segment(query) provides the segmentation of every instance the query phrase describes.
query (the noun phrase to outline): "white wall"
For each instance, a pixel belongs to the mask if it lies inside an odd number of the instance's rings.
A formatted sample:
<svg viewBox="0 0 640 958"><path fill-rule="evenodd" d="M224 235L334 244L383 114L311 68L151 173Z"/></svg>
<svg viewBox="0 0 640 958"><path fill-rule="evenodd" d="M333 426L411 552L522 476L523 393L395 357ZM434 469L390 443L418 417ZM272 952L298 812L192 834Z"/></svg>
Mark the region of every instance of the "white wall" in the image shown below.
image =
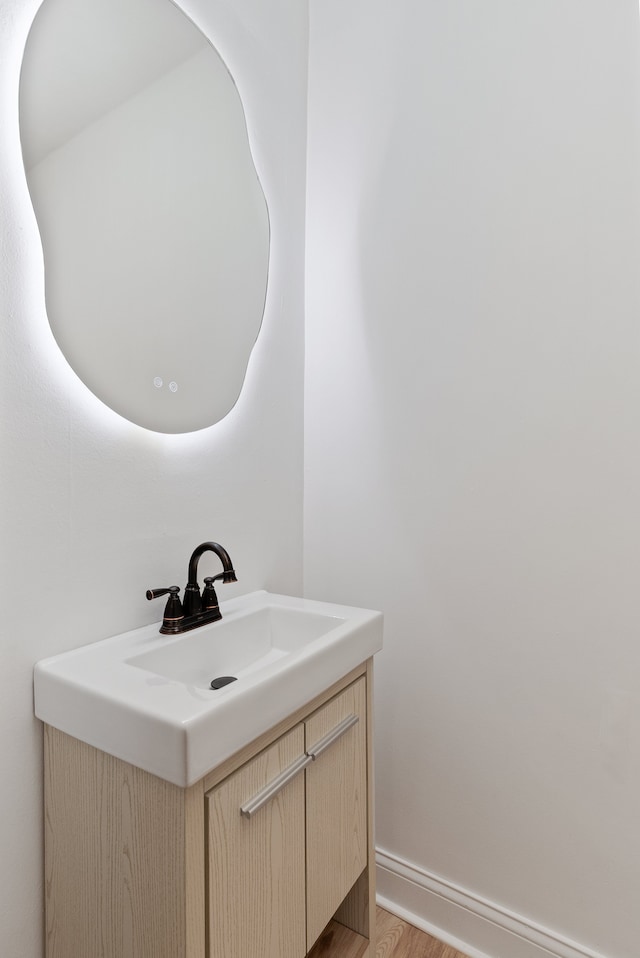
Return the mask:
<svg viewBox="0 0 640 958"><path fill-rule="evenodd" d="M632 958L638 951L640 740L640 447L639 38L636 0L450 0L324 0L311 3L308 185L305 548L305 594L381 608L386 612L386 647L377 662L377 841L389 870L380 871L380 889L396 903L498 958L542 954L534 940L547 941L552 953ZM531 940L506 939L452 904L457 901L508 925L509 915Z"/></svg>
<svg viewBox="0 0 640 958"><path fill-rule="evenodd" d="M215 38L245 97L255 153L272 214L272 270L263 330L251 360L245 390L231 415L217 426L189 436L161 437L122 421L94 399L74 377L55 348L44 313L41 260L35 224L22 171L17 125L18 79L22 48L38 0L0 0L0 329L0 578L3 588L0 639L0 737L2 760L0 799L0 955L42 958L42 875L41 726L32 716L32 666L40 658L159 618L163 607L145 602L145 588L184 582L189 553L200 541L214 537L227 547L238 571L238 586L221 587L220 598L262 587L293 593L301 589L303 285L307 14L298 0L271 0L268 6L256 0L189 0L190 14Z"/></svg>

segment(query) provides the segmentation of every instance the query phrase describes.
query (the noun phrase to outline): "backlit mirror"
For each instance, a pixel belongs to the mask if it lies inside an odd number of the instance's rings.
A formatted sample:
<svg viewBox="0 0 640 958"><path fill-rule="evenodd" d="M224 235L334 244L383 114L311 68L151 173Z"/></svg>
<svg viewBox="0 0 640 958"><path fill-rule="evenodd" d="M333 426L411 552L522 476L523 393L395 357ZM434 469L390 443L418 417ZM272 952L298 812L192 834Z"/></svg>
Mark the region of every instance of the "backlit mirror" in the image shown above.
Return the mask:
<svg viewBox="0 0 640 958"><path fill-rule="evenodd" d="M225 417L238 398L264 313L269 257L269 223L267 207L251 153L243 106L232 78L212 44L171 0L42 0L27 41L20 83L20 127L26 175L44 251L46 308L53 335L71 366L94 394L123 417L157 432L176 433L201 429Z"/></svg>

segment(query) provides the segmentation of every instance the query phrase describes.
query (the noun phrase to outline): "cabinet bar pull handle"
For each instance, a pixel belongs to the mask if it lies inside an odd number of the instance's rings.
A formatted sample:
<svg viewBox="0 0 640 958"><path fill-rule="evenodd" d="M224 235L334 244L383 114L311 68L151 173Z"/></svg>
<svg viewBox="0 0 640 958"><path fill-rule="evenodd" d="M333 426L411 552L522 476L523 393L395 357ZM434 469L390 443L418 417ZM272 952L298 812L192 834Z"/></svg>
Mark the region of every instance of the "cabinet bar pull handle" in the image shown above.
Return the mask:
<svg viewBox="0 0 640 958"><path fill-rule="evenodd" d="M352 713L321 739L305 754L301 756L254 796L251 800L241 806L240 811L243 816L249 819L267 803L292 780L359 721L359 717Z"/></svg>
<svg viewBox="0 0 640 958"><path fill-rule="evenodd" d="M322 738L311 748L307 750L308 756L314 761L327 749L332 745L360 720L356 714L352 713L335 727L335 728Z"/></svg>
<svg viewBox="0 0 640 958"><path fill-rule="evenodd" d="M311 763L312 759L309 755L304 754L297 759L250 800L240 808L240 812L245 818L249 819L266 804L304 769Z"/></svg>

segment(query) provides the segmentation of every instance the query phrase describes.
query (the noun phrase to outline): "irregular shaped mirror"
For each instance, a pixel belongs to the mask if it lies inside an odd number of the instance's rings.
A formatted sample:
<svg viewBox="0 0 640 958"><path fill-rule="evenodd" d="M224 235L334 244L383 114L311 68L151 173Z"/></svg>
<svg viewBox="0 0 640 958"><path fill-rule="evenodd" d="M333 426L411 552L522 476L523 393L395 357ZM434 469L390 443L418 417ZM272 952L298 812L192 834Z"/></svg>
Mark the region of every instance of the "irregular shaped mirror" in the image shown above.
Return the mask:
<svg viewBox="0 0 640 958"><path fill-rule="evenodd" d="M158 432L175 433L200 429L225 417L237 400L263 316L269 257L269 219L265 200L252 159L241 100L227 68L207 39L171 0L44 0L35 18L26 47L20 85L20 129L27 180L43 245L47 314L55 338L74 371L102 401L129 420Z"/></svg>

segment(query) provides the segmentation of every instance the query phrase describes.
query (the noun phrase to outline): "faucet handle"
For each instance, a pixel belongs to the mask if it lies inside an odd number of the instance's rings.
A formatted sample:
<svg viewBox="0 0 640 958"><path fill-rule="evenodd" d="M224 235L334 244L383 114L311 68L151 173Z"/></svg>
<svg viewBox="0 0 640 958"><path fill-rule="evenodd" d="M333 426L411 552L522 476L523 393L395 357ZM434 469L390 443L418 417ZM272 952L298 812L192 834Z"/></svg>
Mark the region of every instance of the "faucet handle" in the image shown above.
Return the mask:
<svg viewBox="0 0 640 958"><path fill-rule="evenodd" d="M172 587L151 590L147 590L146 595L147 599L151 600L169 594L169 598L165 606L163 617L163 622L160 632L164 634L170 634L180 632L180 623L184 617L184 611L179 596L180 589L177 585Z"/></svg>
<svg viewBox="0 0 640 958"><path fill-rule="evenodd" d="M161 597L167 594L171 594L173 596L177 596L181 590L178 586L172 586L166 588L147 590L146 594L146 598L150 600Z"/></svg>
<svg viewBox="0 0 640 958"><path fill-rule="evenodd" d="M222 573L218 576L205 577L204 580L205 587L202 594L202 608L204 612L218 607L218 601L216 592L213 583L216 579L222 578Z"/></svg>

